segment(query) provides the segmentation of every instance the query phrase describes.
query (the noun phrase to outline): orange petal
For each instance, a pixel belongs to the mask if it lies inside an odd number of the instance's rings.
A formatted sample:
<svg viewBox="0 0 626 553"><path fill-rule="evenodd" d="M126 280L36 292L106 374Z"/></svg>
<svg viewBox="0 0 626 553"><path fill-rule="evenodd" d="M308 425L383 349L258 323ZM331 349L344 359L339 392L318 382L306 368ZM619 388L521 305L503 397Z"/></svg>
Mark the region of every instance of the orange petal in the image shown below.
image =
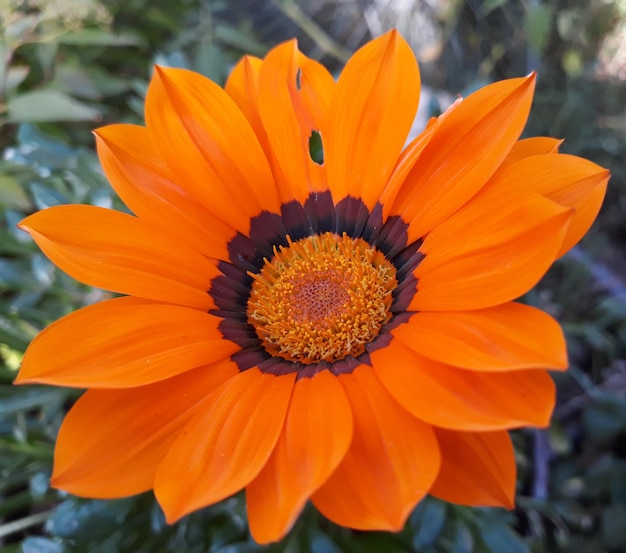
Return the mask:
<svg viewBox="0 0 626 553"><path fill-rule="evenodd" d="M428 144L434 133L438 120L433 118L426 128L414 139L410 143L401 154L380 197L380 202L384 208L384 216L386 217L397 195L411 170L422 154L425 148Z"/></svg>
<svg viewBox="0 0 626 553"><path fill-rule="evenodd" d="M186 194L184 190L174 182L173 176L156 151L146 128L133 125L111 125L95 131L98 154L105 173L113 187L124 202L139 218L158 228L166 228L167 232L179 240L187 242L206 255L215 258L224 259L229 257L226 246L233 233L230 227L222 223Z"/></svg>
<svg viewBox="0 0 626 553"><path fill-rule="evenodd" d="M207 293L212 278L219 274L217 268L198 251L168 235L145 224L137 218L120 212L92 206L78 205L53 206L23 219L19 226L28 232L47 257L57 266L74 278L86 284L119 293L206 309L213 307L212 300Z"/></svg>
<svg viewBox="0 0 626 553"><path fill-rule="evenodd" d="M414 272L418 280L418 290L410 306L411 311L452 311L485 308L515 299L533 287L550 267L562 243L572 212L538 195L529 195L511 202L497 202L474 200L430 233L420 249L426 256Z"/></svg>
<svg viewBox="0 0 626 553"><path fill-rule="evenodd" d="M557 255L559 257L565 253L579 241L587 231L597 216L603 200L610 175L609 171L589 161L579 157L561 154L562 155L541 155L528 157L503 167L496 173L485 188L481 191L481 195L493 197L493 201L505 195L511 198L533 192L540 194L560 205L574 209L574 213L562 245Z"/></svg>
<svg viewBox="0 0 626 553"><path fill-rule="evenodd" d="M188 513L217 502L237 492L250 483L258 474L266 463L277 441L285 420L295 378L295 374L276 377L254 368L243 372L227 382L199 406L196 414L173 444L157 471L155 486L155 493L168 522L172 523Z"/></svg>
<svg viewBox="0 0 626 553"><path fill-rule="evenodd" d="M289 530L312 493L324 483L342 460L351 442L353 425L351 409L344 392L336 377L324 370L311 378L301 378L296 382L284 428L270 459L258 476L247 488L247 506L250 531L257 543L267 543L281 539Z"/></svg>
<svg viewBox="0 0 626 553"><path fill-rule="evenodd" d="M394 30L370 42L359 50L348 62L339 79L331 113L331 127L326 149L329 185L337 201L348 195L361 198L370 210L380 198L381 193L397 161L415 117L419 100L420 76L415 58L409 46L399 34Z"/></svg>
<svg viewBox="0 0 626 553"><path fill-rule="evenodd" d="M324 67L299 52L296 41L292 40L276 47L268 53L261 68L259 78L259 104L261 116L273 154L273 165L284 203L295 199L303 203L311 191L326 189L325 166L315 163L310 156L309 140L313 131L319 132L325 145L330 105L335 84L332 77Z"/></svg>
<svg viewBox="0 0 626 553"><path fill-rule="evenodd" d="M560 249L557 254L557 258L565 254L579 242L589 229L595 220L603 203L610 174L607 170L601 182L587 188L587 193L574 204L575 211ZM559 194L555 192L547 195L552 200L562 205L569 205L565 203L572 200L559 198Z"/></svg>
<svg viewBox="0 0 626 553"><path fill-rule="evenodd" d="M55 448L54 467L51 483L55 487L76 495L94 498L115 498L129 496L152 488L158 465L195 411L196 405L222 383L239 373L233 362L226 360L214 364L189 371L164 381L137 388L117 390L88 390L72 407L61 425Z"/></svg>
<svg viewBox="0 0 626 553"><path fill-rule="evenodd" d="M249 231L249 219L264 210L277 211L279 207L278 194L267 160L252 128L233 100L217 85L201 75L183 69L169 69L157 67L148 90L146 100L146 120L149 133L160 154L187 192L222 221L245 234Z"/></svg>
<svg viewBox="0 0 626 553"><path fill-rule="evenodd" d="M435 430L441 448L442 460L440 473L431 490L432 495L448 502L471 506L498 506L513 510L514 504L516 477L516 466L514 452L510 437L506 431L475 433L469 433L439 429Z"/></svg>
<svg viewBox="0 0 626 553"><path fill-rule="evenodd" d="M375 351L370 355L377 375L397 402L419 419L434 425L454 429L472 431L495 430L531 426L544 427L548 425L555 402L555 387L551 378L545 371L535 370L513 371L498 373L470 371L448 365L423 357L395 339L388 347Z"/></svg>
<svg viewBox="0 0 626 553"><path fill-rule="evenodd" d="M559 324L548 314L531 306L514 303L508 303L480 310L459 312L423 312L413 315L408 323L401 325L391 332L410 348L427 357L448 364L469 369L489 371L505 371L513 369L536 368L567 369L566 342Z"/></svg>
<svg viewBox="0 0 626 553"><path fill-rule="evenodd" d="M436 130L428 145L409 174L392 207L392 213L401 215L409 224L409 240L419 239L455 212L480 190L506 157L518 138L526 122L532 99L535 79L532 75L527 78L506 80L490 85L472 94L454 107L437 126Z"/></svg>
<svg viewBox="0 0 626 553"><path fill-rule="evenodd" d="M563 140L546 137L534 137L517 141L503 162L503 165L517 161L530 156L548 154L556 154Z"/></svg>
<svg viewBox="0 0 626 553"><path fill-rule="evenodd" d="M337 469L312 497L313 504L328 518L339 525L362 530L400 530L413 509L429 490L439 470L440 458L438 447L432 428L413 417L398 405L386 391L369 366L361 366L348 375L339 376L353 410L354 422L354 434L350 449Z"/></svg>
<svg viewBox="0 0 626 553"><path fill-rule="evenodd" d="M193 368L220 360L240 349L235 344L223 338L218 326L221 319L207 313L186 307L156 303L131 297L124 297L106 301L86 307L68 315L50 325L35 338L27 349L16 383L41 383L84 388L120 388L140 386L165 379Z"/></svg>
<svg viewBox="0 0 626 553"><path fill-rule="evenodd" d="M259 108L259 76L263 61L255 56L246 55L235 66L231 72L225 84L225 90L231 97L248 120L268 157L271 150L269 146L267 135L262 123Z"/></svg>

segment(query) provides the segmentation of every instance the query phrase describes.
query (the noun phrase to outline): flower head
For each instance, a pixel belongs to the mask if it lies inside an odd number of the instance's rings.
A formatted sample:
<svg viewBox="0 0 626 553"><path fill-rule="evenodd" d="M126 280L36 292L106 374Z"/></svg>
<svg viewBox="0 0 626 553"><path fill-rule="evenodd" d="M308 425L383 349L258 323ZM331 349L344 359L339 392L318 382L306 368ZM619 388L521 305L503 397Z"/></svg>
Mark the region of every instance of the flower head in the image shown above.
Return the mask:
<svg viewBox="0 0 626 553"><path fill-rule="evenodd" d="M197 73L157 67L146 98L146 127L116 124L96 131L98 151L108 179L134 215L88 206L57 206L32 215L21 223L52 261L79 281L125 295L83 308L51 325L32 341L17 381L89 388L65 417L56 446L52 485L78 495L111 499L153 489L169 522L245 489L251 533L260 543L281 539L309 499L331 521L356 529L399 530L416 504L428 493L458 504L513 506L516 464L507 430L526 425L547 426L554 403L554 384L545 369L564 370L568 364L560 325L544 311L513 301L534 286L554 261L581 239L600 209L609 172L581 158L556 153L560 142L546 138L519 140L533 98L534 76L495 83L458 102L404 147L418 104L420 77L412 52L397 32L391 32L366 45L349 60L337 83L322 66L300 53L294 41L277 46L262 60L247 56L235 68L224 90ZM322 152L311 154L316 140Z"/></svg>

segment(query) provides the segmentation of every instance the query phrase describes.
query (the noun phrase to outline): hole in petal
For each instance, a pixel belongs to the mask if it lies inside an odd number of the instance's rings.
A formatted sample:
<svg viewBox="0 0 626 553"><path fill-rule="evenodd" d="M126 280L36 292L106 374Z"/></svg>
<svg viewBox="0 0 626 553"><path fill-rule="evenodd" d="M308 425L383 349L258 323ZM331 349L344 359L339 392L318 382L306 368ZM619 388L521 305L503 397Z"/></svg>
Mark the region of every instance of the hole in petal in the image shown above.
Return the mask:
<svg viewBox="0 0 626 553"><path fill-rule="evenodd" d="M302 80L302 72L300 68L297 69L296 78L296 88L299 92L301 90Z"/></svg>
<svg viewBox="0 0 626 553"><path fill-rule="evenodd" d="M321 134L317 131L313 130L309 138L309 153L312 160L315 164L322 165L324 162L324 154Z"/></svg>

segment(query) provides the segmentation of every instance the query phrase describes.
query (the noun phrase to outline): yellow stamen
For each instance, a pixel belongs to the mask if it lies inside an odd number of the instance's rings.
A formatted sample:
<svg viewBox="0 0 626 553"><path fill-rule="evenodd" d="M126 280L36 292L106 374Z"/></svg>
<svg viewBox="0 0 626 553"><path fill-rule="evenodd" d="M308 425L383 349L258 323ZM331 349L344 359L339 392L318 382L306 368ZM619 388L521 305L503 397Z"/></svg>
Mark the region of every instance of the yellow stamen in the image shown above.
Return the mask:
<svg viewBox="0 0 626 553"><path fill-rule="evenodd" d="M301 363L314 363L324 360L332 363L349 355L357 356L365 351L365 346L379 334L381 326L391 319L392 292L397 284L394 266L377 250L364 240L328 233L293 241L287 236L288 246L274 249L274 256L258 274L251 274L254 280L247 308L248 320L254 327L265 348L270 354Z"/></svg>

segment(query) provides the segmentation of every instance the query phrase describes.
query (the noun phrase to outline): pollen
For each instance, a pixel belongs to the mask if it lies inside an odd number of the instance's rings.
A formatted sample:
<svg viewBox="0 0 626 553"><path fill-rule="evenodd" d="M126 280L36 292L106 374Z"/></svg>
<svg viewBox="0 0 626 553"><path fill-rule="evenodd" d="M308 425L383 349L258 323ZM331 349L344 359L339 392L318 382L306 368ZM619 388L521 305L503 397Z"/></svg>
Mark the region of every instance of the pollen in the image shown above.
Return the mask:
<svg viewBox="0 0 626 553"><path fill-rule="evenodd" d="M397 285L395 268L382 253L362 239L354 239L345 234L323 233L294 242L287 236L288 245L275 248L272 260L265 259L265 264L259 273L251 274L253 281L247 307L248 322L253 326L267 353L292 361L308 364L322 361L333 362L349 356L358 356L364 352L367 344L377 337L382 327L391 317L392 294Z"/></svg>

